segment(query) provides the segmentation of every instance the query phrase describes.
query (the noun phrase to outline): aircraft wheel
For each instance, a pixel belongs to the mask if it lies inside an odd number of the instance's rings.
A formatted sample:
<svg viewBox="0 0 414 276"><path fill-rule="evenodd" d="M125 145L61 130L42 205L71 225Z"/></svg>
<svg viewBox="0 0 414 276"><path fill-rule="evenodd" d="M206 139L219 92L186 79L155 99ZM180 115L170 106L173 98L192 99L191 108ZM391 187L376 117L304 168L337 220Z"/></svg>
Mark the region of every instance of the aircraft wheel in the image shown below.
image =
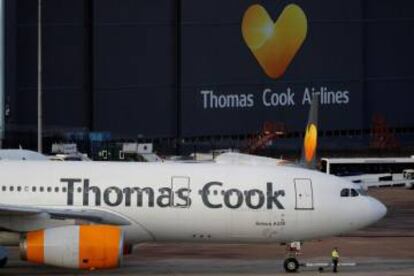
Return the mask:
<svg viewBox="0 0 414 276"><path fill-rule="evenodd" d="M286 272L291 273L297 272L299 267L299 262L294 258L287 258L284 262L284 268Z"/></svg>

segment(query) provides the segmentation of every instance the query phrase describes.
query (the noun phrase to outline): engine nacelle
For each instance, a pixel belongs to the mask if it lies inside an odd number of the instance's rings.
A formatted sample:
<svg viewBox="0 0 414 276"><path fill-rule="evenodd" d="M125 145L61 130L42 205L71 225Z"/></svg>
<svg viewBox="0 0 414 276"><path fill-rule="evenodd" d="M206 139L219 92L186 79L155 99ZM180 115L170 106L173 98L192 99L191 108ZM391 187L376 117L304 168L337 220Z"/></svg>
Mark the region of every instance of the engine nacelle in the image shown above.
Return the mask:
<svg viewBox="0 0 414 276"><path fill-rule="evenodd" d="M31 262L69 268L88 269L92 269L115 268L120 266L122 261L124 237L123 232L119 227L103 225L75 225L73 226L65 226L30 232L23 236L20 245L21 256L23 260L26 260Z"/></svg>

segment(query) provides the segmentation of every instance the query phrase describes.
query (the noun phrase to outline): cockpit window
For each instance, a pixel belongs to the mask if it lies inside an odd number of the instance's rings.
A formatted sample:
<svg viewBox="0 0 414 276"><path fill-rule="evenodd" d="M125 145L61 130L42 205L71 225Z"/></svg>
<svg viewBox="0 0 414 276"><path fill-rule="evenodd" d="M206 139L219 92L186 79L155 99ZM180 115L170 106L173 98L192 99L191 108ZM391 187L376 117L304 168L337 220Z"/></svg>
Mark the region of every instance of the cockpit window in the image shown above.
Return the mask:
<svg viewBox="0 0 414 276"><path fill-rule="evenodd" d="M341 190L340 196L343 197L349 197L349 189L345 189Z"/></svg>
<svg viewBox="0 0 414 276"><path fill-rule="evenodd" d="M351 189L351 195L352 197L356 197L360 194L354 189Z"/></svg>
<svg viewBox="0 0 414 276"><path fill-rule="evenodd" d="M356 197L360 195L361 194L360 190L345 188L346 189L342 189L340 195L342 197Z"/></svg>

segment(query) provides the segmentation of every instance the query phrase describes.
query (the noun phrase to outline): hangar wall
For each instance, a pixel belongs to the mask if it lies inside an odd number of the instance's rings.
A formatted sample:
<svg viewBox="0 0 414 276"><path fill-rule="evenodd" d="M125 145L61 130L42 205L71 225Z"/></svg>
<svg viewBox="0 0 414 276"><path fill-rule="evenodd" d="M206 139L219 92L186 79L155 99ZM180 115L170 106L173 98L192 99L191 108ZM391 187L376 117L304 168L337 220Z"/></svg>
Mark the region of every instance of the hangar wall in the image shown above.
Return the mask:
<svg viewBox="0 0 414 276"><path fill-rule="evenodd" d="M44 55L43 62L44 107L45 123L50 128L71 127L83 127L89 124L88 110L89 106L88 99L88 86L89 82L88 67L88 33L86 27L86 16L83 1L77 0L73 1L44 1L43 12L43 51ZM7 45L6 49L7 63L6 75L7 81L6 85L7 89L6 99L10 109L10 114L6 117L10 129L20 131L26 131L36 126L37 91L37 1L6 1L6 26L7 30L6 35Z"/></svg>
<svg viewBox="0 0 414 276"><path fill-rule="evenodd" d="M290 131L301 131L306 119L310 93L319 91L325 94L320 110L321 130L369 129L373 114L381 114L392 127L414 127L414 116L408 116L412 111L414 75L412 64L414 57L414 2L407 0L390 1L384 0L300 0L294 1L276 0L178 0L174 1L114 0L43 0L44 99L44 113L46 132L53 134L68 131L108 131L116 138L133 139L139 137L190 137L224 135L240 135L258 132L266 121L285 123ZM6 98L8 109L6 131L18 133L33 132L36 126L36 40L37 0L6 0L7 53ZM294 3L306 17L306 37L284 73L277 77L270 77L263 69L242 32L242 23L246 12L253 4L261 4L272 21L269 36L282 29L273 24ZM246 23L247 32L254 32L255 19L266 15L253 15L251 21ZM279 41L276 45L288 46Z"/></svg>
<svg viewBox="0 0 414 276"><path fill-rule="evenodd" d="M308 30L305 40L294 58L283 75L276 79L270 77L265 74L244 41L241 30L242 18L247 9L258 1L184 1L183 10L183 88L182 97L183 105L182 123L184 136L228 133L232 134L253 133L261 128L264 121L284 122L290 130L301 130L305 124L310 99L309 94L314 91L332 92L341 95L339 100L326 99L321 106L321 124L325 129L362 128L362 45L361 10L360 1L294 1L306 13ZM259 1L272 18L276 18L292 1ZM235 94L238 98L251 95L252 104L247 106L232 104L229 100L216 104L212 97L223 97ZM283 94L287 95L289 101L283 101ZM336 116L325 116L328 114L336 114Z"/></svg>
<svg viewBox="0 0 414 276"><path fill-rule="evenodd" d="M365 77L366 85L364 90L366 99L366 119L370 119L370 114L381 113L392 127L414 127L413 108L412 102L414 95L414 69L413 65L414 57L414 2L408 0L390 1L382 0L378 1L372 0L368 1L363 1L365 13L364 38L365 43L364 52Z"/></svg>
<svg viewBox="0 0 414 276"><path fill-rule="evenodd" d="M109 131L121 137L142 135L156 137L163 137L176 136L176 33L175 29L176 21L175 5L174 1L157 0L147 1L125 0L121 1L107 0L93 1L93 17L94 31L93 35L94 83L94 118L93 130L98 131Z"/></svg>

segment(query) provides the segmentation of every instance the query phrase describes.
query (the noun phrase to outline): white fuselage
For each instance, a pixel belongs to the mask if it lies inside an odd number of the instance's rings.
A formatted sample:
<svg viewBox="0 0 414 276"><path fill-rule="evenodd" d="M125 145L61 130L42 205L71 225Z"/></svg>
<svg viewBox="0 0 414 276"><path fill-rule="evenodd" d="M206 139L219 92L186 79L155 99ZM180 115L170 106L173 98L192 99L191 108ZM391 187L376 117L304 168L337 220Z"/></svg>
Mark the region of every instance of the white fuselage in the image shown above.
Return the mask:
<svg viewBox="0 0 414 276"><path fill-rule="evenodd" d="M359 189L355 185L339 178L305 169L291 167L232 165L212 163L123 163L101 162L0 162L0 204L64 209L103 210L121 217L129 221L130 225L124 226L126 242L130 244L149 241L222 242L287 242L314 239L340 234L364 227L380 219L387 210L379 201L367 196L340 197L342 189ZM52 219L46 216L0 217L0 228L22 232L60 225L69 222Z"/></svg>

